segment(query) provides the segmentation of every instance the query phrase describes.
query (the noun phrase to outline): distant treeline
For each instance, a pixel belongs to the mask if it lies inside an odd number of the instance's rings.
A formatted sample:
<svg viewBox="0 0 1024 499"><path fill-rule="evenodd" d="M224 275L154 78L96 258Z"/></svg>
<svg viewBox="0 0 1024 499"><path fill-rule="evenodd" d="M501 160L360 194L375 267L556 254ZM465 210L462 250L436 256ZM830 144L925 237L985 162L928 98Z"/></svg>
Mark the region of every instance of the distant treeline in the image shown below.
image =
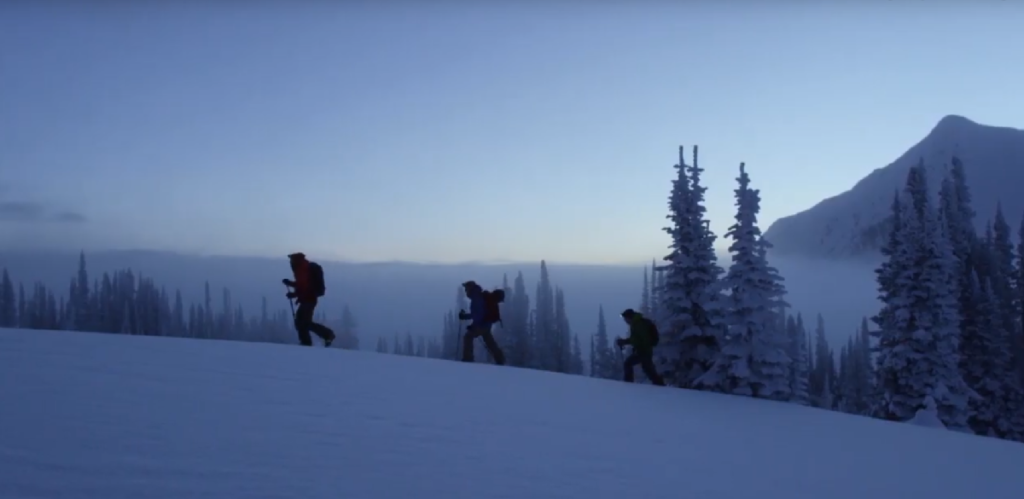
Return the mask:
<svg viewBox="0 0 1024 499"><path fill-rule="evenodd" d="M90 280L85 255L81 253L77 275L71 276L67 293L58 293L37 281L28 288L22 283L13 283L5 267L0 278L0 327L100 332L124 334L252 341L278 343L297 343L291 312L281 308L269 310L264 296L259 314L247 315L241 305L233 304L230 290L224 287L219 305L214 305L209 282L205 283L205 300L201 303L184 303L179 289L172 292L128 268ZM336 321L327 320L321 313L317 319L333 328L339 337L336 343L340 348L359 349L355 317L346 306L340 319Z"/></svg>

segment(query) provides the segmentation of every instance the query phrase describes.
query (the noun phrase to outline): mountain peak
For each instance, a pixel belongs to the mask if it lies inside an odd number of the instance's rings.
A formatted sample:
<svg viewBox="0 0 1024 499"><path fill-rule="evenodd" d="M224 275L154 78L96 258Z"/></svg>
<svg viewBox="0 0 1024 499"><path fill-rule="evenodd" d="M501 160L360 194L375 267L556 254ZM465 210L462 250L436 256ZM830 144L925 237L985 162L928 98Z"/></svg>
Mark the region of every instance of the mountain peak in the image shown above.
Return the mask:
<svg viewBox="0 0 1024 499"><path fill-rule="evenodd" d="M850 190L824 200L807 210L775 221L765 233L778 254L833 257L879 256L878 249L886 236L889 211L894 190L900 189L905 182L908 169L922 161L936 176L930 183L930 189L937 191L951 157L955 155L964 162L977 216L975 221L981 229L995 212L996 204L1001 202L1004 213L1010 214L1010 223L1014 226L1021 221L1019 213L1024 212L1024 201L1015 190L1024 182L1024 130L978 123L963 116L951 114L940 119L926 136L887 166L877 169L856 183Z"/></svg>
<svg viewBox="0 0 1024 499"><path fill-rule="evenodd" d="M950 114L941 118L932 131L933 134L937 132L952 132L961 131L965 129L979 126L977 123L963 116Z"/></svg>

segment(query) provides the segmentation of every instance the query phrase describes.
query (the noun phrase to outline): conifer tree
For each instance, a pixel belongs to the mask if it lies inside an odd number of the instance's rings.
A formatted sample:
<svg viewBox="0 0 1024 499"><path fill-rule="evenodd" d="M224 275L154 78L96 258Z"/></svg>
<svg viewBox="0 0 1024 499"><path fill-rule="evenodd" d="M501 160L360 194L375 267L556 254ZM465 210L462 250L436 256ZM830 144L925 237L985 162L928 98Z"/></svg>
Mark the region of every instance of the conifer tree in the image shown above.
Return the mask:
<svg viewBox="0 0 1024 499"><path fill-rule="evenodd" d="M415 342L411 332L407 331L405 337L404 344L402 350L402 354L408 356L415 356L417 355Z"/></svg>
<svg viewBox="0 0 1024 499"><path fill-rule="evenodd" d="M649 317L656 323L661 322L662 313L661 300L663 295L662 290L664 282L664 272L658 272L658 267L655 260L652 259L652 263L650 269L649 312Z"/></svg>
<svg viewBox="0 0 1024 499"><path fill-rule="evenodd" d="M852 382L852 394L853 400L850 407L852 413L862 415L869 415L871 408L874 391L873 383L874 377L870 339L870 333L868 325L868 320L865 316L862 321L858 332L853 343L852 358L853 365Z"/></svg>
<svg viewBox="0 0 1024 499"><path fill-rule="evenodd" d="M79 264L77 276L75 283L75 295L70 297L75 316L74 321L77 326L82 328L87 331L96 325L91 321L89 305L90 293L88 275L84 250L79 254Z"/></svg>
<svg viewBox="0 0 1024 499"><path fill-rule="evenodd" d="M792 316L787 317L786 329L789 342L789 352L792 362L790 370L790 381L791 401L803 405L809 405L808 381L809 369L808 351L806 340L806 331L803 330L802 317L798 314L796 318Z"/></svg>
<svg viewBox="0 0 1024 499"><path fill-rule="evenodd" d="M565 373L573 373L574 366L573 357L573 336L566 312L565 307L565 297L564 292L560 287L555 290L555 321L554 325L555 341L555 348L557 352L555 371Z"/></svg>
<svg viewBox="0 0 1024 499"><path fill-rule="evenodd" d="M657 352L659 369L668 384L683 387L696 386L696 381L706 374L718 359L721 347L719 340L724 324L719 278L724 271L718 266L713 246L716 238L706 223L704 203L705 188L700 183L701 169L698 162L697 147L693 147L693 165L685 165L684 148L680 146L677 174L669 200L669 226L664 229L672 238L671 253L663 259L668 263L658 268L656 279L664 279L657 290L657 315L653 318L659 325L661 340ZM708 378L701 386L723 388L719 381Z"/></svg>
<svg viewBox="0 0 1024 499"><path fill-rule="evenodd" d="M757 221L760 199L759 192L749 187L750 180L741 162L738 180L739 187L735 191L737 209L736 220L727 234L733 241L729 249L732 256L732 264L723 281L724 288L729 290L727 328L722 337L722 348L713 367L695 385L729 393L783 400L790 400L789 373L790 358L786 355L787 339L783 330L777 327L776 311L782 303L781 279L769 265L766 259L767 241L763 240Z"/></svg>
<svg viewBox="0 0 1024 499"><path fill-rule="evenodd" d="M650 292L651 288L651 283L648 274L648 270L645 266L643 277L643 284L641 296L640 311L645 316L651 317L651 296Z"/></svg>
<svg viewBox="0 0 1024 499"><path fill-rule="evenodd" d="M582 350L580 344L578 335L574 334L572 337L572 357L570 367L570 373L573 374L580 375L584 374L584 363L582 355Z"/></svg>
<svg viewBox="0 0 1024 499"><path fill-rule="evenodd" d="M522 272L519 272L513 282L512 293L508 293L507 308L508 312L502 314L504 324L503 329L505 333L503 346L506 350L508 365L518 367L527 367L530 361L531 347L529 332L530 299L526 291L525 281Z"/></svg>
<svg viewBox="0 0 1024 499"><path fill-rule="evenodd" d="M828 339L825 334L825 319L818 314L817 323L814 329L814 367L811 372L810 385L811 399L815 407L819 407L823 409L832 409L837 394L833 391L833 350L828 343Z"/></svg>
<svg viewBox="0 0 1024 499"><path fill-rule="evenodd" d="M621 378L621 370L615 361L614 353L609 339L603 306L599 306L597 331L594 336L593 359L592 363L593 367L592 376L607 379L617 379Z"/></svg>
<svg viewBox="0 0 1024 499"><path fill-rule="evenodd" d="M833 404L834 397L831 378L832 366L832 350L827 340L823 316L819 313L816 319L816 325L814 333L815 342L814 349L813 366L809 381L809 390L812 403L817 407L831 409Z"/></svg>
<svg viewBox="0 0 1024 499"><path fill-rule="evenodd" d="M553 371L557 370L560 352L558 342L558 334L555 313L555 291L550 279L549 272L545 261L541 261L540 279L537 286L533 325L535 340L536 367L542 370Z"/></svg>
<svg viewBox="0 0 1024 499"><path fill-rule="evenodd" d="M1005 331L998 299L990 279L972 278L971 283L978 298L976 310L979 319L975 333L964 337L965 344L960 350L963 354L961 360L962 372L964 379L977 396L970 399L969 423L972 430L979 435L1006 437L1017 434L1012 416L1013 404L1018 396L1014 385L1008 377L1012 372L1012 360L1008 342L1009 337Z"/></svg>
<svg viewBox="0 0 1024 499"><path fill-rule="evenodd" d="M959 325L957 277L955 257L950 244L942 211L932 208L929 198L925 169L923 163L911 168L899 205L899 220L890 236L890 245L887 249L888 261L878 271L880 288L884 291L884 315L880 313L879 354L877 366L879 397L875 411L881 418L902 421L910 420L928 397L934 398L939 417L948 428L961 429L967 426L967 399L969 390L959 372Z"/></svg>
<svg viewBox="0 0 1024 499"><path fill-rule="evenodd" d="M1024 216L1021 216L1021 223L1018 233L1018 244L1016 250L1014 273L1015 277L1014 282L1015 286L1017 322L1018 326L1016 330L1012 332L1011 343L1015 359L1015 364L1018 374L1018 383L1024 388ZM1024 425L1024 408L1022 408L1020 416Z"/></svg>
<svg viewBox="0 0 1024 499"><path fill-rule="evenodd" d="M18 322L17 309L17 300L13 284L9 276L7 269L5 268L0 279L0 327L11 328L16 327Z"/></svg>

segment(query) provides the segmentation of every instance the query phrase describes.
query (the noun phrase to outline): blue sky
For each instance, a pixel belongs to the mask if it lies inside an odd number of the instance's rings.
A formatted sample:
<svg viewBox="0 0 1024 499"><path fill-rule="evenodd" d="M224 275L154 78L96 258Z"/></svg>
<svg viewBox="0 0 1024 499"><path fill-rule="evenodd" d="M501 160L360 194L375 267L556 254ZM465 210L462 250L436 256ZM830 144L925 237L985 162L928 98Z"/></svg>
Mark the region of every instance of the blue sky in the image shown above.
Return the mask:
<svg viewBox="0 0 1024 499"><path fill-rule="evenodd" d="M664 218L678 145L700 145L712 226L720 236L731 222L738 162L746 161L754 187L762 189L762 227L847 189L872 170L889 163L923 136L946 114L960 114L987 125L1021 126L1023 75L1020 52L1024 44L1024 4L1012 2L818 2L649 2L434 2L418 7L411 2L205 2L8 2L0 4L0 202L18 209L0 221L0 245L162 249L191 252L275 256L299 249L324 259L457 261L506 259L599 262L647 261L665 253Z"/></svg>

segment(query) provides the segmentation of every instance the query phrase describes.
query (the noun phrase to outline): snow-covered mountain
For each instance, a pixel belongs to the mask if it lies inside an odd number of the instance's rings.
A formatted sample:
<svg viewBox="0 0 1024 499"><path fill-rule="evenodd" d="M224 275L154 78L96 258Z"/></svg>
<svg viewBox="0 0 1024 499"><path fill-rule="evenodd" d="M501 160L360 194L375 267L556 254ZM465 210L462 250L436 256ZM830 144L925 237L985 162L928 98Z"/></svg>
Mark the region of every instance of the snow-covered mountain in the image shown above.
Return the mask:
<svg viewBox="0 0 1024 499"><path fill-rule="evenodd" d="M1024 130L978 124L964 117L951 115L941 119L928 135L888 166L875 170L848 191L820 202L810 209L778 220L764 233L779 255L834 258L869 257L876 255L887 229L887 219L895 190L902 187L910 167L923 158L928 169L930 186L935 194L954 154L964 163L980 230L993 218L997 203L1001 202L1007 220L1015 231L1024 211L1024 197L1020 194L1024 181Z"/></svg>
<svg viewBox="0 0 1024 499"><path fill-rule="evenodd" d="M235 498L458 499L509 498L620 499L628 497L749 499L829 498L1019 499L1024 496L1024 444L768 401L506 367L352 351L239 342L46 331L0 330L0 498Z"/></svg>

